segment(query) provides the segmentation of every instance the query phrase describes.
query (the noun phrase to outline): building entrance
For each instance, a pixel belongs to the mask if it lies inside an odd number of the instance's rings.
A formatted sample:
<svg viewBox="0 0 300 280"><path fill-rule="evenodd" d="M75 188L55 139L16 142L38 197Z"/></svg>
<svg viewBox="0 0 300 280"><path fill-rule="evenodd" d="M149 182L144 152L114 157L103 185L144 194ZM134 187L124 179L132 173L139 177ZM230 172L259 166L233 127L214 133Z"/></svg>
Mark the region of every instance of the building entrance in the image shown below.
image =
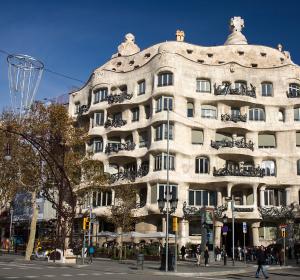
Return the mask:
<svg viewBox="0 0 300 280"><path fill-rule="evenodd" d="M234 242L235 250L237 253L237 248L240 246L242 249L244 245L244 238L243 227L242 222L236 222L234 226ZM232 256L232 225L229 221L229 223L227 223L228 229L227 235L223 235L223 232L222 235L222 246L224 245L226 249L228 256ZM247 227L247 232L245 235L245 245L246 247L251 246L251 241L250 237L249 228L250 224L248 222Z"/></svg>

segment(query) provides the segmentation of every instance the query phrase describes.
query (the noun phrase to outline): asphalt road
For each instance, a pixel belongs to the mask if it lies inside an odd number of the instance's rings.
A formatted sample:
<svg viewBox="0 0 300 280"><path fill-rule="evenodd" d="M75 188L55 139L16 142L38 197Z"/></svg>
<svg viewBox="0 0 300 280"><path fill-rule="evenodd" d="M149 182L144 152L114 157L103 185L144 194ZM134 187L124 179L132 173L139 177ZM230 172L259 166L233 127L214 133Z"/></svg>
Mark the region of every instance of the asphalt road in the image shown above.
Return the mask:
<svg viewBox="0 0 300 280"><path fill-rule="evenodd" d="M253 268L253 272L232 275L220 276L184 276L179 274L177 275L157 275L158 270L148 271L138 271L133 267L129 265L119 264L115 262L98 262L92 265L88 265L81 267L72 267L48 265L47 263L35 262L28 263L18 262L8 262L0 261L0 280L15 279L54 279L58 280L75 279L91 280L98 279L112 280L119 279L141 279L154 280L163 279L167 280L194 279L204 279L211 280L215 279L220 280L249 279L255 279L255 268ZM289 269L273 270L269 272L270 279L279 280L300 280L300 268L291 268Z"/></svg>

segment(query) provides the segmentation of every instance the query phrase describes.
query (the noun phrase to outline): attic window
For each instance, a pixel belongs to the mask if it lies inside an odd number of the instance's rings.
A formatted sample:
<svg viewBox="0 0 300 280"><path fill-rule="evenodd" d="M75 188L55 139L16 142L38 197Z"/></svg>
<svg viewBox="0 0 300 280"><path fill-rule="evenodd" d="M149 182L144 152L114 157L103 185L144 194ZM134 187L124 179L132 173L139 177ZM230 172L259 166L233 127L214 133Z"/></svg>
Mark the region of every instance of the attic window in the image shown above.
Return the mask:
<svg viewBox="0 0 300 280"><path fill-rule="evenodd" d="M131 66L134 64L134 60L131 60L129 63L130 67Z"/></svg>
<svg viewBox="0 0 300 280"><path fill-rule="evenodd" d="M250 65L253 66L251 67L255 68L259 65L254 63Z"/></svg>
<svg viewBox="0 0 300 280"><path fill-rule="evenodd" d="M204 63L204 60L199 60L198 58L197 62L200 63Z"/></svg>
<svg viewBox="0 0 300 280"><path fill-rule="evenodd" d="M118 62L117 64L117 68L118 67L122 65L122 62Z"/></svg>
<svg viewBox="0 0 300 280"><path fill-rule="evenodd" d="M281 62L284 62L284 58L280 57L282 58L280 58Z"/></svg>
<svg viewBox="0 0 300 280"><path fill-rule="evenodd" d="M244 55L244 51L238 51L238 53L240 56Z"/></svg>
<svg viewBox="0 0 300 280"><path fill-rule="evenodd" d="M187 53L190 54L194 53L193 52L193 50L191 49L187 49Z"/></svg>
<svg viewBox="0 0 300 280"><path fill-rule="evenodd" d="M207 56L209 57L213 57L213 54L212 53L208 53Z"/></svg>
<svg viewBox="0 0 300 280"><path fill-rule="evenodd" d="M222 61L218 61L218 64L224 64L226 62Z"/></svg>
<svg viewBox="0 0 300 280"><path fill-rule="evenodd" d="M267 54L263 52L260 53L262 57L266 57Z"/></svg>
<svg viewBox="0 0 300 280"><path fill-rule="evenodd" d="M134 68L135 69L139 68L140 66L139 65L135 65Z"/></svg>
<svg viewBox="0 0 300 280"><path fill-rule="evenodd" d="M148 58L152 55L150 53L146 53L144 57L147 58Z"/></svg>
<svg viewBox="0 0 300 280"><path fill-rule="evenodd" d="M116 71L116 68L112 68L112 71Z"/></svg>

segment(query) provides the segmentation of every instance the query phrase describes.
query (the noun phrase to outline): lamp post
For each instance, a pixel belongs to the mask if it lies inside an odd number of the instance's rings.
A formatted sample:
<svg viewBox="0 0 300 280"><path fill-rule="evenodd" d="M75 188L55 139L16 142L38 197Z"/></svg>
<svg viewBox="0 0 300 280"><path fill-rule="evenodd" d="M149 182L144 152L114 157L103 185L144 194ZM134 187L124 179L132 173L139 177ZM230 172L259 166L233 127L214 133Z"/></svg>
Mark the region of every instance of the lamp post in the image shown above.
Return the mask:
<svg viewBox="0 0 300 280"><path fill-rule="evenodd" d="M169 234L169 228L168 224L169 220L169 215L175 212L177 208L178 200L177 198L170 198L172 197L172 193L168 190L166 192L166 198L160 198L157 200L159 209L161 213L166 214L166 252L165 267L165 271L168 272L168 260L169 240L168 242ZM177 244L175 244L175 269L177 265ZM169 186L167 184L167 190Z"/></svg>
<svg viewBox="0 0 300 280"><path fill-rule="evenodd" d="M227 251L226 253L227 237L226 239L228 230L227 224L226 226L228 220L226 215L225 213L222 219L223 221L223 227L222 232L224 236L225 241L224 244L225 242L224 249L224 265L228 264L227 263Z"/></svg>
<svg viewBox="0 0 300 280"><path fill-rule="evenodd" d="M235 203L233 195L232 197L227 197L224 199L228 202L231 202L232 221L232 264L234 267L235 263L235 243L234 245L235 240L235 236L234 223L235 225L234 211Z"/></svg>

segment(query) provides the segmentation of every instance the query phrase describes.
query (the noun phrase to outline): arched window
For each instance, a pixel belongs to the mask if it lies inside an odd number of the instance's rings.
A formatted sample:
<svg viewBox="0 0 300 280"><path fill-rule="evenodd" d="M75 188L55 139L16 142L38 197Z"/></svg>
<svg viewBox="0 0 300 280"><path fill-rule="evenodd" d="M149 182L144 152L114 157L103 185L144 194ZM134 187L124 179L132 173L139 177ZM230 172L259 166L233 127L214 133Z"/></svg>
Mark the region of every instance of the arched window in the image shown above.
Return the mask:
<svg viewBox="0 0 300 280"><path fill-rule="evenodd" d="M187 102L187 117L194 117L194 103L192 102Z"/></svg>
<svg viewBox="0 0 300 280"><path fill-rule="evenodd" d="M264 82L261 84L262 96L273 96L273 84L270 82Z"/></svg>
<svg viewBox="0 0 300 280"><path fill-rule="evenodd" d="M217 108L215 106L209 105L202 105L201 108L201 116L202 118L206 118L217 119Z"/></svg>
<svg viewBox="0 0 300 280"><path fill-rule="evenodd" d="M204 174L208 174L209 172L209 161L208 157L202 156L195 158L195 173Z"/></svg>
<svg viewBox="0 0 300 280"><path fill-rule="evenodd" d="M103 150L103 141L102 137L95 137L93 140L93 152L95 153L102 152Z"/></svg>
<svg viewBox="0 0 300 280"><path fill-rule="evenodd" d="M284 122L285 121L284 110L285 109L279 109L278 114L278 121Z"/></svg>
<svg viewBox="0 0 300 280"><path fill-rule="evenodd" d="M296 83L290 83L289 86L289 96L294 97L300 97L300 85Z"/></svg>
<svg viewBox="0 0 300 280"><path fill-rule="evenodd" d="M104 111L98 111L100 112L96 112L94 113L93 126L95 127L99 126L103 126L104 124Z"/></svg>
<svg viewBox="0 0 300 280"><path fill-rule="evenodd" d="M173 85L173 73L171 72L162 72L158 74L158 83L157 85L158 87L167 86Z"/></svg>
<svg viewBox="0 0 300 280"><path fill-rule="evenodd" d="M275 148L276 146L276 139L275 135L263 133L258 135L258 147L261 148Z"/></svg>
<svg viewBox="0 0 300 280"><path fill-rule="evenodd" d="M108 92L108 88L106 87L102 88L100 88L94 91L94 104L104 101L107 99Z"/></svg>
<svg viewBox="0 0 300 280"><path fill-rule="evenodd" d="M206 92L210 93L211 91L211 85L210 80L206 79L197 79L196 82L196 91L199 92Z"/></svg>
<svg viewBox="0 0 300 280"><path fill-rule="evenodd" d="M300 175L300 160L297 160L297 175Z"/></svg>
<svg viewBox="0 0 300 280"><path fill-rule="evenodd" d="M276 168L275 161L271 160L265 160L267 161L262 161L261 168L264 169L265 173L264 175L267 176L276 176Z"/></svg>
<svg viewBox="0 0 300 280"><path fill-rule="evenodd" d="M249 120L252 121L265 121L265 112L263 108L250 108L249 111Z"/></svg>

